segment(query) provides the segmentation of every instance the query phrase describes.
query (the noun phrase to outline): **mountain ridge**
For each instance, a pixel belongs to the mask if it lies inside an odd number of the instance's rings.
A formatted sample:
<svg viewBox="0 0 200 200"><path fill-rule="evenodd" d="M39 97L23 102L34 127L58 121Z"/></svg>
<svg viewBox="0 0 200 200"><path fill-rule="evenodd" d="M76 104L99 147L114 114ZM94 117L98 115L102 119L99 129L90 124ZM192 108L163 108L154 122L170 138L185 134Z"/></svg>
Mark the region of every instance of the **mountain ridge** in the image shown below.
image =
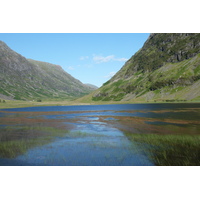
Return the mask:
<svg viewBox="0 0 200 200"><path fill-rule="evenodd" d="M156 33L150 35L144 44L142 48L137 51L122 67L110 80L103 84L103 86L93 93L91 100L96 101L131 101L129 100L148 102L146 101L186 100L199 99L200 93L198 88L200 85L200 33ZM190 88L194 95L193 95L185 89Z"/></svg>
<svg viewBox="0 0 200 200"><path fill-rule="evenodd" d="M93 89L85 85L79 81L63 70L61 66L45 62L40 61L36 61L32 59L27 59L21 55L9 48L4 42L0 41L0 85L1 83L0 92L1 96L8 99L25 100L51 99L72 99L80 97L90 93Z"/></svg>

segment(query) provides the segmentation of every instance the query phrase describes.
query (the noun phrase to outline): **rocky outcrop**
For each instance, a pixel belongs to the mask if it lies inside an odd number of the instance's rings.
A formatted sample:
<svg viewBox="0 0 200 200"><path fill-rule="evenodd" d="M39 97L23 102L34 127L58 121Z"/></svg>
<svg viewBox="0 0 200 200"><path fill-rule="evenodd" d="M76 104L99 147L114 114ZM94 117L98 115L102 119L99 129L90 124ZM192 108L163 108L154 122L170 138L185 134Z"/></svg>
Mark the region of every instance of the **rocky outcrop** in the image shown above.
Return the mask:
<svg viewBox="0 0 200 200"><path fill-rule="evenodd" d="M151 71L159 68L163 66L164 64L169 63L174 63L182 61L193 57L199 53L200 53L200 34L196 33L176 33L178 34L172 33L173 34L168 33L164 34L165 33L161 34L150 34L149 38L148 38L143 47L139 52L139 53L134 55L130 60L124 67L126 67L128 63L130 65L129 66L125 75L127 77L132 75L132 72L135 72L140 70L147 71Z"/></svg>

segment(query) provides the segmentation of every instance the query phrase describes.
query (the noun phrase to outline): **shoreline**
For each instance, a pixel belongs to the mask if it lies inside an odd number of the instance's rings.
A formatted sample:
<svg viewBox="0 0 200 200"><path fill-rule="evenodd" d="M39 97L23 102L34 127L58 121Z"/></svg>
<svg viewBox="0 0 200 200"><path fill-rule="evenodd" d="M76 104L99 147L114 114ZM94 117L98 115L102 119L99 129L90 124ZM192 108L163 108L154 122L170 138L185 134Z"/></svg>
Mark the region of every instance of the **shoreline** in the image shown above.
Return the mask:
<svg viewBox="0 0 200 200"><path fill-rule="evenodd" d="M155 101L150 102L126 101L115 101L91 102L82 102L64 101L50 101L38 102L20 101L16 101L8 100L4 103L0 103L0 110L4 109L15 108L34 107L53 106L72 106L91 105L109 105L131 104L172 104L193 103L200 103L199 101L181 101L167 102L159 101L153 102Z"/></svg>

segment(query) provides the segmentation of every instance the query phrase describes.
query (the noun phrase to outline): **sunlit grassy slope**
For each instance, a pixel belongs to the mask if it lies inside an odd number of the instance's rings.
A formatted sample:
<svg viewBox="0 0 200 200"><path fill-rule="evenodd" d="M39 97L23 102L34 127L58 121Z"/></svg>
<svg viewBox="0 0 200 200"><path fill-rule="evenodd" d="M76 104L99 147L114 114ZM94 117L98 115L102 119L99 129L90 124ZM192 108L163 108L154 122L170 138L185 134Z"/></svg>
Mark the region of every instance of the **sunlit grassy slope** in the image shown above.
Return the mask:
<svg viewBox="0 0 200 200"><path fill-rule="evenodd" d="M106 83L102 87L95 91L77 100L77 102L102 102L111 101L118 102L116 101L129 102L171 102L175 101L180 102L187 101L192 102L190 101L200 102L200 53L194 57L190 59L177 63L168 63L160 68L151 72L136 72L133 76L126 80L120 79L116 81L110 81Z"/></svg>
<svg viewBox="0 0 200 200"><path fill-rule="evenodd" d="M80 100L85 102L94 101L123 101L127 102L131 101L136 102L151 102L158 101L162 102L181 101L200 101L200 34L152 34L145 43L142 49L141 49L127 61L123 67L110 80L103 84L103 86L91 94L80 99Z"/></svg>

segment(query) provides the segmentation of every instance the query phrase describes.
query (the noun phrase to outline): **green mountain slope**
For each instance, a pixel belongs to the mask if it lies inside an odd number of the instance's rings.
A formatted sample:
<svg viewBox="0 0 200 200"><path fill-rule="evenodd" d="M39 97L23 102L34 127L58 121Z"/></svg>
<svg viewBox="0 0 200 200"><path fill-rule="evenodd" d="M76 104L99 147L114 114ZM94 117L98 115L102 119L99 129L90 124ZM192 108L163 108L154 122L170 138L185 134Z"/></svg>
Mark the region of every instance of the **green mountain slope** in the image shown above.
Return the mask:
<svg viewBox="0 0 200 200"><path fill-rule="evenodd" d="M47 99L71 99L80 97L89 93L93 90L79 81L63 70L60 66L38 61L27 59L12 50L4 43L0 41L0 97L3 97L5 99L30 100Z"/></svg>
<svg viewBox="0 0 200 200"><path fill-rule="evenodd" d="M92 94L91 99L94 101L126 101L133 100L137 101L168 100L200 100L200 34L182 34L180 33L176 34L151 34L141 49L127 61L120 71L100 88Z"/></svg>

